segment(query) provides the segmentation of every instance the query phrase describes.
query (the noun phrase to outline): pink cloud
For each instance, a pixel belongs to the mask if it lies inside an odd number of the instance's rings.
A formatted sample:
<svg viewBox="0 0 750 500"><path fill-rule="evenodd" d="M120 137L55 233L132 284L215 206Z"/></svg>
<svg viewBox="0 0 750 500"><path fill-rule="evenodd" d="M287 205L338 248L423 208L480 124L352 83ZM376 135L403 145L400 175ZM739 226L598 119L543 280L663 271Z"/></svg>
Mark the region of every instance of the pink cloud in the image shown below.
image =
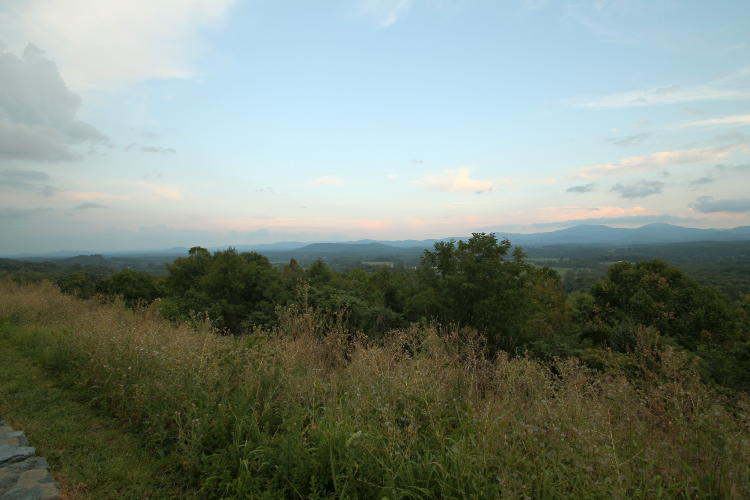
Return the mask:
<svg viewBox="0 0 750 500"><path fill-rule="evenodd" d="M610 176L621 175L650 170L655 170L665 167L714 161L727 157L738 149L747 149L747 144L736 144L725 146L684 150L662 151L643 156L628 157L615 162L584 167L577 169L574 177L589 179Z"/></svg>
<svg viewBox="0 0 750 500"><path fill-rule="evenodd" d="M492 190L492 182L469 178L472 171L468 166L454 170L445 170L442 175L427 177L418 182L439 191L456 192L469 192L482 193Z"/></svg>

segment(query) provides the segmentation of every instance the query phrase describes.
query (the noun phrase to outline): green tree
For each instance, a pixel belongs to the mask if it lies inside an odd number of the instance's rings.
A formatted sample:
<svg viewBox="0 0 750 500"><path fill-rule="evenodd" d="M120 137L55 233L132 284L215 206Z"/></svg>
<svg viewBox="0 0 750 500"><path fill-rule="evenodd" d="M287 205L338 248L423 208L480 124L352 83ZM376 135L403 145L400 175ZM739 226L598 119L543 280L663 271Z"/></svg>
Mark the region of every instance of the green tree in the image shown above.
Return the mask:
<svg viewBox="0 0 750 500"><path fill-rule="evenodd" d="M634 350L638 328L649 327L657 331L665 343L671 343L698 355L703 362L704 373L723 385L747 390L750 385L750 338L742 306L733 307L718 290L698 284L679 269L659 259L634 263L622 262L611 265L605 278L593 285L589 296L581 295L576 308L576 318L581 326L581 336L597 346L624 352Z"/></svg>
<svg viewBox="0 0 750 500"><path fill-rule="evenodd" d="M546 351L555 343L551 337L564 333L564 323L559 320L565 316L565 303L559 276L556 272L548 268L540 269L526 263L524 254L518 247L511 253L511 243L506 239L498 241L494 234L474 233L468 241L437 242L433 251L425 251L418 273L421 289L406 301L410 317L420 316L437 319L442 322L475 327L486 335L490 348L511 351L517 351L536 344L540 351Z"/></svg>
<svg viewBox="0 0 750 500"><path fill-rule="evenodd" d="M168 269L166 284L172 296L162 304L163 310L168 317L187 317L195 313L207 313L218 328L225 328L232 332L239 332L252 325L271 323L275 317L275 304L280 295L282 289L278 274L266 257L254 252L248 253L239 253L233 248L211 254L206 249L195 247L190 250L188 257L178 258Z"/></svg>
<svg viewBox="0 0 750 500"><path fill-rule="evenodd" d="M148 304L163 295L163 291L160 285L158 278L148 273L125 269L115 273L107 279L100 282L97 286L98 292L103 294L122 297L127 305L131 307L141 304Z"/></svg>
<svg viewBox="0 0 750 500"><path fill-rule="evenodd" d="M736 316L726 298L715 289L699 285L676 267L658 259L634 263L621 262L611 265L606 276L591 288L592 304L583 310L583 320L586 325L583 335L601 343L610 343L608 337L612 330L623 324L636 324L655 327L661 335L669 337L690 350L695 350L698 344L708 341L722 342L733 337L737 330ZM621 348L626 347L621 341L609 347Z"/></svg>

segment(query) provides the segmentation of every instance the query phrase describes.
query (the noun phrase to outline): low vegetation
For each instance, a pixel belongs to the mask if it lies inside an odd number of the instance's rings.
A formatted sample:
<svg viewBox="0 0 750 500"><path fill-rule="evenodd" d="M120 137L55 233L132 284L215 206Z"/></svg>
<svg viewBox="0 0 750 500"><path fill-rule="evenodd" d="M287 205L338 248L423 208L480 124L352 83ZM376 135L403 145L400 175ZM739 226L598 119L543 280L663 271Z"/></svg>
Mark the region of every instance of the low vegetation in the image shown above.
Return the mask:
<svg viewBox="0 0 750 500"><path fill-rule="evenodd" d="M120 300L80 300L47 283L26 286L8 282L0 284L0 317L4 322L3 339L37 359L54 378L143 439L152 455L162 457L187 489L204 498L487 498L498 497L591 498L614 497L653 498L696 497L748 498L750 492L750 405L742 392L729 391L700 373L707 361L696 353L710 341L699 336L661 335L647 312L664 313L683 295L666 293L663 281L647 279L658 269L618 269L609 279L650 284L643 293L615 294L606 284L575 308L590 324L589 347L579 346L578 356L510 356L492 339L467 326L442 327L425 320L368 337L351 328L344 315L312 308L301 299L275 311L275 322L237 335L220 335L206 317L194 316L187 322L164 320L158 300L146 309L128 310ZM717 342L731 342L739 350L741 329L717 332ZM520 321L503 327L520 335L532 332L529 324ZM542 287L550 277L540 276L522 290ZM611 307L600 317L599 301L607 296ZM606 346L622 345L620 352Z"/></svg>
<svg viewBox="0 0 750 500"><path fill-rule="evenodd" d="M45 457L49 463L65 500L138 499L179 497L190 498L191 494L179 485L180 478L170 472L169 459L162 459L158 453L143 448L147 437L125 432L120 421L91 407L91 400L69 383L65 384L53 374L43 368L35 343L26 342L26 333L6 323L0 326L0 415L17 429L23 429L39 455Z"/></svg>

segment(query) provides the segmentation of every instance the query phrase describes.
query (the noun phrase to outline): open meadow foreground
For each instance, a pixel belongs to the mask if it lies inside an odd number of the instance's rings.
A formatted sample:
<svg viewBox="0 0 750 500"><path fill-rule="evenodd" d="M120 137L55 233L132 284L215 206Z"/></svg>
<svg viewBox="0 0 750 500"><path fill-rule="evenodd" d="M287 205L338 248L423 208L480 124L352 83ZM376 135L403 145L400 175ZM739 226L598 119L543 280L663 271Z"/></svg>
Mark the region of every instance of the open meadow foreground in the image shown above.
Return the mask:
<svg viewBox="0 0 750 500"><path fill-rule="evenodd" d="M145 453L151 470L109 492L113 497L156 497L240 498L747 498L750 493L750 407L745 397L730 397L702 383L683 354L670 347L659 348L642 336L632 354L633 367L592 370L574 358L542 362L500 354L488 359L479 338L470 331L415 326L390 332L379 343L366 340L305 308L285 311L277 329L240 336L217 335L208 324L170 324L150 310L130 311L121 304L87 301L63 295L51 284L21 285L5 282L0 290L1 352L22 358L30 376L38 373L75 399L87 419L93 412L127 437L112 441L108 455ZM75 470L65 474L74 498L95 498L92 483L126 483L117 469L106 465L88 485ZM0 381L0 413L11 419L24 414L9 397L13 388ZM66 466L66 453L54 454L54 441L44 450L54 471ZM80 428L76 439L95 450L97 428ZM34 409L53 413L53 419L75 420L79 415L59 415L54 407ZM43 435L46 422L35 416L38 432Z"/></svg>

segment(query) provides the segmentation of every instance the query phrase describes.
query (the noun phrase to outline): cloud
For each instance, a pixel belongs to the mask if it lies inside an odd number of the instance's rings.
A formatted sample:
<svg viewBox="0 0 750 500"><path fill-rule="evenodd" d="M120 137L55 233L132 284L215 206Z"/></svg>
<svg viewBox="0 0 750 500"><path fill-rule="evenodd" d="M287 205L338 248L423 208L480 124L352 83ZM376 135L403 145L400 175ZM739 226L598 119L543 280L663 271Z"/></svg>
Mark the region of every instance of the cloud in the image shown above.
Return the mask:
<svg viewBox="0 0 750 500"><path fill-rule="evenodd" d="M746 150L747 144L735 144L726 146L683 150L664 151L642 156L628 157L615 162L579 168L575 171L577 177L587 179L626 174L644 171L654 170L664 167L713 161L729 156L734 150L742 148Z"/></svg>
<svg viewBox="0 0 750 500"><path fill-rule="evenodd" d="M664 186L664 183L657 181L647 181L643 180L636 183L628 185L624 185L619 183L612 187L611 191L619 194L623 198L639 198L661 193Z"/></svg>
<svg viewBox="0 0 750 500"><path fill-rule="evenodd" d="M149 79L186 78L194 74L191 65L194 55L200 51L200 34L203 27L218 24L224 17L235 0L138 0L116 1L68 0L62 1L34 0L4 0L3 5L4 11L0 19L0 30L6 42L18 44L30 41L48 48L60 64L65 78L73 88L106 88Z"/></svg>
<svg viewBox="0 0 750 500"><path fill-rule="evenodd" d="M344 184L344 180L337 176L322 176L312 180L311 183L315 185L330 186L340 186Z"/></svg>
<svg viewBox="0 0 750 500"><path fill-rule="evenodd" d="M2 170L0 173L0 187L8 188L12 190L34 191L41 189L36 183L45 181L49 179L49 175L44 172L33 170Z"/></svg>
<svg viewBox="0 0 750 500"><path fill-rule="evenodd" d="M567 189L566 188L566 192L575 193L585 193L590 192L594 190L595 186L594 184L585 184L587 185L583 185L573 186Z"/></svg>
<svg viewBox="0 0 750 500"><path fill-rule="evenodd" d="M86 145L90 147L107 139L94 127L75 118L81 101L79 97L68 90L58 72L56 65L44 57L42 51L29 44L20 57L0 49L0 158L49 162L70 161L81 157L76 147Z"/></svg>
<svg viewBox="0 0 750 500"><path fill-rule="evenodd" d="M706 213L726 212L733 213L743 213L750 212L750 198L716 200L709 196L705 196L699 198L693 203L688 206L699 212Z"/></svg>
<svg viewBox="0 0 750 500"><path fill-rule="evenodd" d="M139 149L143 152L151 153L170 154L175 154L176 150L172 148L167 148L155 146L143 146Z"/></svg>
<svg viewBox="0 0 750 500"><path fill-rule="evenodd" d="M74 210L79 210L100 209L105 209L110 208L107 206L90 202L84 202L74 207Z"/></svg>
<svg viewBox="0 0 750 500"><path fill-rule="evenodd" d="M46 197L50 197L55 196L58 192L59 194L60 190L51 185L47 185L42 188L42 195Z"/></svg>
<svg viewBox="0 0 750 500"><path fill-rule="evenodd" d="M690 86L683 86L674 84L648 89L618 93L592 98L581 98L570 100L571 104L580 107L594 109L609 109L667 104L684 103L711 100L745 100L750 99L750 87L747 83L750 72L747 68L743 68L727 76L702 85Z"/></svg>
<svg viewBox="0 0 750 500"><path fill-rule="evenodd" d="M642 133L620 138L611 138L606 141L611 142L609 143L616 145L626 147L637 145L645 141L651 134L649 133Z"/></svg>
<svg viewBox="0 0 750 500"><path fill-rule="evenodd" d="M721 142L730 142L734 143L750 141L750 136L738 130L731 130L714 136L714 140Z"/></svg>
<svg viewBox="0 0 750 500"><path fill-rule="evenodd" d="M715 166L714 169L715 170L722 174L729 175L738 173L743 174L750 173L750 163L744 163L746 164L732 165L726 165L720 164Z"/></svg>
<svg viewBox="0 0 750 500"><path fill-rule="evenodd" d="M710 177L705 177L705 176L698 179L694 180L689 183L691 185L702 185L714 182L716 181L716 178Z"/></svg>
<svg viewBox="0 0 750 500"><path fill-rule="evenodd" d="M681 123L680 126L685 127L706 127L731 126L750 125L750 114L744 114L742 115L733 115L715 118L693 121Z"/></svg>
<svg viewBox="0 0 750 500"><path fill-rule="evenodd" d="M34 208L28 209L6 208L0 208L0 220L20 220L46 214L53 210L49 208Z"/></svg>
<svg viewBox="0 0 750 500"><path fill-rule="evenodd" d="M184 197L182 192L178 188L168 185L149 182L137 182L136 185L146 189L154 195L160 198L172 200L182 200Z"/></svg>
<svg viewBox="0 0 750 500"><path fill-rule="evenodd" d="M364 9L366 13L374 18L379 28L388 28L394 24L404 15L410 10L415 0L365 0L364 5Z"/></svg>
<svg viewBox="0 0 750 500"><path fill-rule="evenodd" d="M33 170L4 170L0 172L0 178L7 180L11 180L27 182L41 182L49 179L49 175L45 172Z"/></svg>
<svg viewBox="0 0 750 500"><path fill-rule="evenodd" d="M480 194L492 190L492 182L475 179L471 179L470 175L473 169L466 167L453 170L445 170L443 175L428 177L421 180L420 183L428 186L433 189L440 191L455 192L473 192Z"/></svg>

